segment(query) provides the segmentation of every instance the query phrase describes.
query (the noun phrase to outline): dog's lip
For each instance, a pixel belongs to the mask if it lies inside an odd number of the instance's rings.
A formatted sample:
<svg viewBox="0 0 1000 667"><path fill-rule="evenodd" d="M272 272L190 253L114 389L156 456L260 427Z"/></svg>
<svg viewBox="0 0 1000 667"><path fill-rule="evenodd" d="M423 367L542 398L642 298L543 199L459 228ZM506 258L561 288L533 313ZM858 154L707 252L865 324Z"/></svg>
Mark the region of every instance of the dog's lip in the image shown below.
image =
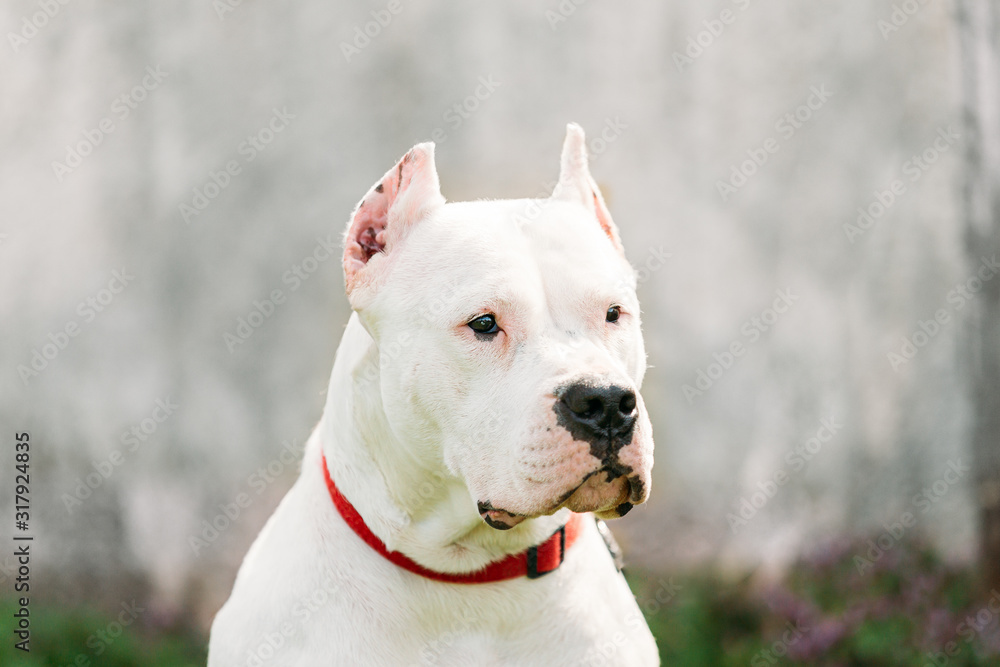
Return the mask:
<svg viewBox="0 0 1000 667"><path fill-rule="evenodd" d="M574 493L580 489L588 480L595 475L607 470L603 467L589 473L581 480L579 484L574 487L564 494L551 510L553 513L562 507Z"/></svg>
<svg viewBox="0 0 1000 667"><path fill-rule="evenodd" d="M478 507L481 518L491 527L498 530L507 530L522 522L527 517L504 509L494 507L490 501L479 501Z"/></svg>
<svg viewBox="0 0 1000 667"><path fill-rule="evenodd" d="M528 518L551 515L564 508L572 496L592 478L603 473L609 475L605 482L609 484L621 479L624 485L622 491L611 505L590 510L602 518L611 518L623 516L636 505L642 502L642 485L637 476L620 470L615 470L613 465L606 464L601 467L586 474L578 484L563 494L558 501L547 510L535 514L527 515L494 506L486 500L479 503L480 516L490 526L499 530L510 529Z"/></svg>
<svg viewBox="0 0 1000 667"><path fill-rule="evenodd" d="M572 496L588 482L594 476L605 472L609 477L604 481L609 484L619 479L623 479L624 485L623 491L617 498L615 504L605 508L596 508L590 511L600 514L605 514L611 511L617 511L619 516L623 516L634 506L629 500L635 500L640 490L632 483L631 476L626 473L618 474L607 465L589 473L574 487L563 495L560 501L556 503L547 514L551 514L566 506Z"/></svg>

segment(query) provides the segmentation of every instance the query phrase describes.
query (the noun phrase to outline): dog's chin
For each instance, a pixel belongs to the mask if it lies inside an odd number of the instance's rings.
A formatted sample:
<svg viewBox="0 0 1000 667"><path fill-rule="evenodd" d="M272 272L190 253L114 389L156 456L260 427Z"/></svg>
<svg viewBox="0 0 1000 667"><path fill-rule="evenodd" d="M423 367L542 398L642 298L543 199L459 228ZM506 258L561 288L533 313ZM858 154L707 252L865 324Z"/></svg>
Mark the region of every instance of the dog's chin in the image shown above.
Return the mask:
<svg viewBox="0 0 1000 667"><path fill-rule="evenodd" d="M578 513L592 512L601 519L621 517L632 508L632 504L628 502L631 494L631 486L626 476L620 476L609 479L605 471L599 471L587 479L560 505Z"/></svg>

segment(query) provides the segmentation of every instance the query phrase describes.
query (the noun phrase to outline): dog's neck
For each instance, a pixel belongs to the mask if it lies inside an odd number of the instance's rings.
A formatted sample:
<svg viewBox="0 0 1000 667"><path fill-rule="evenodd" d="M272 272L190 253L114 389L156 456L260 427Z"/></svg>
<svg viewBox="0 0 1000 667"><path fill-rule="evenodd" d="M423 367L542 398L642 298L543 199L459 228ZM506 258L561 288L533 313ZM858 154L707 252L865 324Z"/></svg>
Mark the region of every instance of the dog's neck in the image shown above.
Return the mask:
<svg viewBox="0 0 1000 667"><path fill-rule="evenodd" d="M568 519L568 510L561 510L554 515L526 520L512 529L502 532L484 524L462 480L449 472L442 463L422 460L392 431L382 406L378 347L356 316L352 314L336 356L320 431L322 445L333 480L369 526L390 550L401 552L426 567L443 572L461 572L475 570L510 553L517 553L544 540Z"/></svg>

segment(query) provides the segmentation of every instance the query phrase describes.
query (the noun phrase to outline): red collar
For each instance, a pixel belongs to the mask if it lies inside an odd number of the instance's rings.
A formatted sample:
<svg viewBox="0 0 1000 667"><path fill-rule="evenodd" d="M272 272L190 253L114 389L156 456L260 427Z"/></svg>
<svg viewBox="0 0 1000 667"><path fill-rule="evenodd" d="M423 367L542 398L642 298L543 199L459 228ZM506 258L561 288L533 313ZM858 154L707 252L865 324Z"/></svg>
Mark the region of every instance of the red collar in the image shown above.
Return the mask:
<svg viewBox="0 0 1000 667"><path fill-rule="evenodd" d="M369 529L356 509L341 493L332 480L323 454L322 465L326 484L334 504L343 518L356 534L383 557L406 570L433 580L450 583L487 583L523 577L537 578L554 570L560 566L567 550L577 539L582 525L582 515L573 513L568 522L542 543L517 554L511 554L500 560L491 563L481 570L467 573L443 573L425 568L401 553L389 550L381 540Z"/></svg>

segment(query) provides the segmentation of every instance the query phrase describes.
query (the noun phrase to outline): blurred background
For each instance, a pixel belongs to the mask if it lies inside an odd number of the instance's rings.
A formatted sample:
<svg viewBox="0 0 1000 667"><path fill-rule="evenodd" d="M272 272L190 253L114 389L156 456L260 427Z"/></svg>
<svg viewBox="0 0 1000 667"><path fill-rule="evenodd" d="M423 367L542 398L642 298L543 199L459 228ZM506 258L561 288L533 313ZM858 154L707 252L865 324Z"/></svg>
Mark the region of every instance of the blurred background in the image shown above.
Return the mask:
<svg viewBox="0 0 1000 667"><path fill-rule="evenodd" d="M177 1L11 0L0 9L5 44L0 47L0 258L2 481L0 536L9 541L14 531L14 433L31 434L32 654L15 651L5 629L2 664L163 664L203 664L207 630L250 543L296 476L301 448L319 417L338 339L349 315L336 247L353 204L414 143L434 139L443 194L450 200L546 196L558 173L558 156L567 121L579 122L588 133L592 165L638 275L650 369L643 389L657 443L652 500L612 526L626 550L637 596L660 640L665 664L925 664L992 664L1000 607L1000 473L998 216L998 16L988 0L764 3L757 0L685 1L637 6L575 0L491 3ZM14 609L14 548L2 548L0 566L5 625ZM128 603L143 608L128 626L106 635ZM242 492L253 500L234 517L231 503Z"/></svg>

